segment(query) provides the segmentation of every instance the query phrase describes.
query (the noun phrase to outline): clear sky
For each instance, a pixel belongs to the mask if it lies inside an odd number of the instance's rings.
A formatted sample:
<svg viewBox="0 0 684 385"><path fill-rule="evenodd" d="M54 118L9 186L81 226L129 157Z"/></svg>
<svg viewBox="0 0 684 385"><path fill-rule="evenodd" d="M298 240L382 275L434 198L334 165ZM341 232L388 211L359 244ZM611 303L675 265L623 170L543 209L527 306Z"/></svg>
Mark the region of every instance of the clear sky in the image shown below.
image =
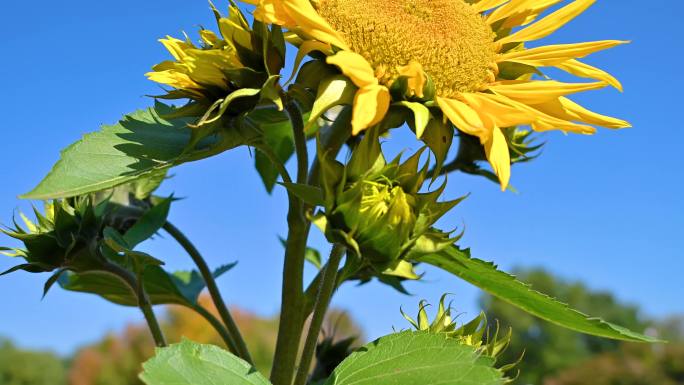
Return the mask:
<svg viewBox="0 0 684 385"><path fill-rule="evenodd" d="M468 227L462 243L473 248L474 257L497 261L504 269L516 266L543 266L570 279L581 279L594 288L611 290L622 300L640 304L648 314L659 316L684 312L682 283L684 223L682 127L675 118L681 115L683 45L679 39L684 2L676 0L599 0L597 5L543 43L615 39L633 40L632 44L595 55L588 61L609 70L624 82L625 94L610 89L583 95L576 99L600 112L628 119L635 127L618 132L602 130L593 138L552 133L542 136L547 143L542 156L534 162L514 168L512 183L521 193L501 193L495 184L465 175L452 175L447 193L452 198L471 192L471 197L450 213L444 225ZM3 164L0 171L0 222L9 224L14 210L29 207L15 197L35 186L58 158L59 150L101 125L115 122L122 114L151 105L152 101L143 95L158 93L159 88L142 76L152 65L168 57L157 39L167 34L194 33L198 24L213 28L213 20L205 1L165 0L98 2L79 0L22 2L5 0L0 11L0 34L3 38L0 68L2 78L0 135L3 146ZM286 200L282 189L270 196L265 193L246 147L209 160L177 168L161 192L188 198L174 204L170 218L192 237L212 265L238 260L238 266L219 280L227 301L267 316L276 313L279 306L282 251L277 235L285 235ZM24 347L52 349L64 353L141 319L137 310L117 307L95 297L55 289L41 302L42 284L47 277L18 273L0 278L0 336L8 336ZM436 302L442 292L455 293L455 306L475 316L478 291L443 273L428 269L425 281L407 286L415 295L408 298L376 283L361 287L343 286L333 304L350 309L372 338L391 332L391 326L406 327L398 307L413 311L421 298ZM168 239L159 239L144 246L174 269L191 268L188 258ZM420 147L403 129L393 135L412 150ZM0 258L0 271L17 262L5 257ZM321 245L321 236L314 232L314 244ZM215 1L224 8L227 1Z"/></svg>

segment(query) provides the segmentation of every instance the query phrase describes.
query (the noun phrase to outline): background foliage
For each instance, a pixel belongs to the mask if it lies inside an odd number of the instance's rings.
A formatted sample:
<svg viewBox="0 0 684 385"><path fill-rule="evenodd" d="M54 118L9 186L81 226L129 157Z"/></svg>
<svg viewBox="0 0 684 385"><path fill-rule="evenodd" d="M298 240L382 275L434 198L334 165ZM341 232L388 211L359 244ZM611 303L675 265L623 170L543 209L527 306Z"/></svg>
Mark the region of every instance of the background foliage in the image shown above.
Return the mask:
<svg viewBox="0 0 684 385"><path fill-rule="evenodd" d="M609 292L592 290L582 283L565 280L540 269L520 269L515 272L522 279L564 301L575 303L579 309L601 316L610 321L637 329L645 327L672 342L666 345L648 345L624 343L591 337L565 330L534 318L490 296L481 296L480 303L489 310L487 315L490 320L499 320L501 327L513 326L513 336L511 346L500 359L500 363L516 361L524 350L525 358L517 367L521 372L514 385L684 385L684 317L653 319L645 316L638 305L622 303ZM82 348L66 361L53 354L20 350L8 342L0 343L0 385L132 385L141 384L137 377L142 362L153 355L149 333L144 325L130 325L121 332L107 335L100 341ZM271 365L277 317L261 317L234 307L233 314L244 332L257 367L267 375ZM184 336L195 341L222 346L222 341L201 317L181 307L169 307L162 326L171 341L178 341ZM359 344L363 342L363 334L358 325L342 311L334 310L326 323L325 330L329 334L334 331L338 340L351 336L359 336ZM203 296L200 302L210 307L210 302ZM46 370L34 371L34 365L39 365Z"/></svg>

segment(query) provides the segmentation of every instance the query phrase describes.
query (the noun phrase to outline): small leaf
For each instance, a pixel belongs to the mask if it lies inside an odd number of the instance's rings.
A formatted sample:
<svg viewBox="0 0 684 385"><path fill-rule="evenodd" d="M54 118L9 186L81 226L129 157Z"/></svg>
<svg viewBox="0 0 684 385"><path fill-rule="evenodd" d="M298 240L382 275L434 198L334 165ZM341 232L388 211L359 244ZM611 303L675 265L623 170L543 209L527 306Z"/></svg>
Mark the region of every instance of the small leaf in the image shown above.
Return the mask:
<svg viewBox="0 0 684 385"><path fill-rule="evenodd" d="M304 184L288 183L284 182L285 183L281 183L289 192L293 194L306 203L312 206L323 206L325 202L324 203L323 191L318 187L308 185Z"/></svg>
<svg viewBox="0 0 684 385"><path fill-rule="evenodd" d="M139 376L146 385L215 385L219 384L242 385L270 385L269 381L252 366L243 360L216 346L198 344L185 339L183 342L165 348L157 349L155 356L143 364L143 373Z"/></svg>
<svg viewBox="0 0 684 385"><path fill-rule="evenodd" d="M146 211L126 233L123 237L130 249L134 247L153 236L166 222L173 196L170 196Z"/></svg>
<svg viewBox="0 0 684 385"><path fill-rule="evenodd" d="M262 139L260 146L267 146L270 150L278 159L281 163L285 164L294 152L294 142L291 124L287 115L273 109L258 109L244 116L243 123L251 126L255 128L261 133ZM278 168L274 166L272 161L261 151L255 152L255 166L268 192L271 193L275 185L279 175Z"/></svg>
<svg viewBox="0 0 684 385"><path fill-rule="evenodd" d="M325 385L406 385L411 384L470 385L501 385L505 382L502 373L493 367L493 360L484 357L472 347L447 338L444 333L411 332L408 331L385 336L359 349L348 357L335 369Z"/></svg>
<svg viewBox="0 0 684 385"><path fill-rule="evenodd" d="M454 131L450 125L444 124L439 119L431 119L427 125L422 137L423 142L428 146L436 158L436 165L433 174L433 180L440 175L440 172L453 141Z"/></svg>
<svg viewBox="0 0 684 385"><path fill-rule="evenodd" d="M67 269L61 269L56 272L45 282L43 292L43 300L53 285L57 282L59 278L66 270Z"/></svg>
<svg viewBox="0 0 684 385"><path fill-rule="evenodd" d="M468 250L461 250L455 246L450 246L437 253L417 257L415 262L421 262L433 265L451 273L496 297L515 306L528 313L565 328L591 335L612 339L636 342L660 342L656 339L624 328L605 321L599 318L590 317L546 295L534 290L530 286L519 281L513 276L499 270L496 265L472 258Z"/></svg>
<svg viewBox="0 0 684 385"><path fill-rule="evenodd" d="M227 272L231 270L236 266L238 262L235 262L231 263L222 265L217 268L212 272L212 276L216 279L218 278Z"/></svg>
<svg viewBox="0 0 684 385"><path fill-rule="evenodd" d="M312 264L315 267L320 270L322 266L322 259L321 255L319 251L310 247L307 247L305 253L305 260Z"/></svg>

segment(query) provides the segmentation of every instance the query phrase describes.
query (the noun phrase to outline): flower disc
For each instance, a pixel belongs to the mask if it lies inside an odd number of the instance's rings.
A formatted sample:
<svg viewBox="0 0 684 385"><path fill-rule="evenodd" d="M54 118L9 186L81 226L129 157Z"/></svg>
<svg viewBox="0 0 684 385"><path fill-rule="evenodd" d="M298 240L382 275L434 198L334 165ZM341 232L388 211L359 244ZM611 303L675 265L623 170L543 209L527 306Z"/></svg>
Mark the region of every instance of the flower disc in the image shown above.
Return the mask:
<svg viewBox="0 0 684 385"><path fill-rule="evenodd" d="M399 76L398 68L408 65L412 61L419 62L435 83L437 95L445 97L454 96L461 92L474 92L493 78L491 70L496 54L493 31L471 5L459 0L316 0L314 5L323 18L336 30L341 33L353 51L365 57L374 68L381 83L389 85Z"/></svg>

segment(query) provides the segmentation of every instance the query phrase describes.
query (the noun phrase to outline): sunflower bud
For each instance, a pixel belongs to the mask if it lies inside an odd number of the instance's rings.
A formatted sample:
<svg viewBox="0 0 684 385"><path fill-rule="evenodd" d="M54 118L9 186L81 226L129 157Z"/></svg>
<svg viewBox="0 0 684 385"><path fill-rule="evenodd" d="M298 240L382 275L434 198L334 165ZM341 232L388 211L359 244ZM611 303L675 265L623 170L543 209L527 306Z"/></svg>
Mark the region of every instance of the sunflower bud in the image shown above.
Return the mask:
<svg viewBox="0 0 684 385"><path fill-rule="evenodd" d="M105 199L94 196L83 196L46 202L44 206L44 214L34 209L36 220L32 221L23 214L19 214L24 222L24 228L15 221L15 228L0 231L22 242L24 248L4 249L7 256L24 258L25 262L3 273L5 274L19 270L31 272L71 271L77 273L100 271L112 260L116 263L126 265L118 255L148 238L164 223L172 198L168 198L151 207L132 204L123 204L116 196L115 190Z"/></svg>
<svg viewBox="0 0 684 385"><path fill-rule="evenodd" d="M15 222L15 228L10 230L2 230L2 232L22 242L25 248L21 249L12 249L7 255L24 258L25 263L8 270L4 274L18 270L23 270L31 272L48 272L56 270L69 270L77 272L96 270L101 266L103 260L97 251L99 235L104 223L103 205L94 206L89 198L73 198L59 201L45 202L44 215L34 208L36 222L30 220L21 213L26 229Z"/></svg>
<svg viewBox="0 0 684 385"><path fill-rule="evenodd" d="M175 117L199 117L198 126L216 121L225 115L236 116L254 108L258 102L265 99L282 106L276 90L278 75L284 64L285 48L281 30L277 27L270 29L256 20L251 28L241 11L234 5L229 6L229 15L225 17L212 5L220 34L207 30L201 29L199 44L193 43L187 36L184 40L168 37L160 40L175 60L163 62L154 66L153 71L146 74L149 79L174 88L163 95L156 97L166 99L190 99L189 103L174 113Z"/></svg>
<svg viewBox="0 0 684 385"><path fill-rule="evenodd" d="M399 157L388 163L382 154L376 130L371 130L362 140L352 154L351 158L346 166L324 155L320 157L325 214L318 215L313 221L322 228L332 242L342 242L378 271L385 272L389 270L399 276L415 276L407 266L406 257L417 252L430 252L452 243L449 234L440 232L433 228L434 223L461 200L438 202L445 185L433 192L419 193L427 176L429 160L420 168L420 159L425 149L419 151L401 164Z"/></svg>
<svg viewBox="0 0 684 385"><path fill-rule="evenodd" d="M482 313L472 320L459 326L452 316L452 309L450 305L445 306L446 293L440 299L437 312L433 321L430 322L426 309L430 305L424 300L420 302L417 319L414 319L401 311L402 316L417 330L433 333L443 333L449 338L455 339L462 344L474 347L487 356L495 358L505 351L510 343L512 332L510 328L503 337L499 337L499 328L498 323L494 333L490 334L485 314ZM507 365L506 369L511 369Z"/></svg>

